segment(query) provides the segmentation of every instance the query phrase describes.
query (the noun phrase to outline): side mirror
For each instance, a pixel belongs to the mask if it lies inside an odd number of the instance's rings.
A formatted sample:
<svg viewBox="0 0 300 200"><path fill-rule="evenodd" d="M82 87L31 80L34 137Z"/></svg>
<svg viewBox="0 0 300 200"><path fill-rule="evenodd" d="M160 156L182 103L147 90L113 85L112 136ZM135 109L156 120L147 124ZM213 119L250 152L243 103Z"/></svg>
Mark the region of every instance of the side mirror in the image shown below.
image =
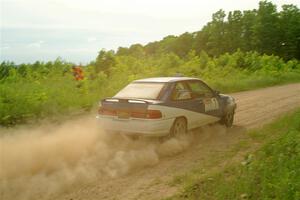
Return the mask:
<svg viewBox="0 0 300 200"><path fill-rule="evenodd" d="M216 90L214 91L216 95L219 95L220 93L221 92Z"/></svg>

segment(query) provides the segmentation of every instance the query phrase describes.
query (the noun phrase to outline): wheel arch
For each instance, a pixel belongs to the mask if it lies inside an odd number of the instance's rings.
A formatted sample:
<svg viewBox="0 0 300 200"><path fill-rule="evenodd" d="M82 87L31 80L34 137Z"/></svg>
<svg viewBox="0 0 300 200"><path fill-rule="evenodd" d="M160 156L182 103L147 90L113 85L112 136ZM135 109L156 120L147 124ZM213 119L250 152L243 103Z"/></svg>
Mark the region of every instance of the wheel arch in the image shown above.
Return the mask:
<svg viewBox="0 0 300 200"><path fill-rule="evenodd" d="M185 116L181 115L183 116L178 116L174 118L172 125L170 128L169 132L169 136L173 135L172 134L172 130L173 132L174 125L176 121L176 120L180 119L184 119L184 120L186 124L186 131L188 131L188 121L186 117L187 116Z"/></svg>
<svg viewBox="0 0 300 200"><path fill-rule="evenodd" d="M172 129L173 125L174 125L175 121L181 118L185 120L187 128L188 130L188 120L186 116L182 115L180 116L176 116L178 117L174 118L171 129Z"/></svg>

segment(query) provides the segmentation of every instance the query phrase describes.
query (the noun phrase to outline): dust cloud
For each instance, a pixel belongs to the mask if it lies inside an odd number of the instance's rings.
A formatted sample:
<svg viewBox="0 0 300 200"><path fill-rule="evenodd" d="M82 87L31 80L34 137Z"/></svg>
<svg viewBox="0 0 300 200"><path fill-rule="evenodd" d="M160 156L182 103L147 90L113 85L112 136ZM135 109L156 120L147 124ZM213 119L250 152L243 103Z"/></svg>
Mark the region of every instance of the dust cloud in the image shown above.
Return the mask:
<svg viewBox="0 0 300 200"><path fill-rule="evenodd" d="M117 178L120 176L129 175L133 170L156 165L163 157L175 155L185 150L195 142L199 134L191 133L179 138L171 138L163 141L156 139L143 138L138 140L133 140L123 136L106 134L98 125L95 119L90 117L86 117L75 120L58 125L45 124L38 127L31 128L21 127L19 129L7 130L0 129L1 133L0 142L0 196L4 199L12 199L16 200L21 199L55 199L55 196L75 188L79 188L87 184L100 179ZM206 140L210 137L210 132L216 132L224 134L224 129L218 126L203 131L202 138Z"/></svg>

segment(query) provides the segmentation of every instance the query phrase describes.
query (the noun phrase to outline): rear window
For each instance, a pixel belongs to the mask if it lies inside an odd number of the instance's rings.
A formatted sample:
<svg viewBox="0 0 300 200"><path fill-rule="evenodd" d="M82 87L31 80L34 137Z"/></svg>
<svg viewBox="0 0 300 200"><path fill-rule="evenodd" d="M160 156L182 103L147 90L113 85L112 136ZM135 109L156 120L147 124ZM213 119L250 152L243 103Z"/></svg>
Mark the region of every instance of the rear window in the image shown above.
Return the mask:
<svg viewBox="0 0 300 200"><path fill-rule="evenodd" d="M116 94L114 97L119 98L131 98L150 99L158 99L159 94L163 87L164 87L165 83L132 83L128 85Z"/></svg>

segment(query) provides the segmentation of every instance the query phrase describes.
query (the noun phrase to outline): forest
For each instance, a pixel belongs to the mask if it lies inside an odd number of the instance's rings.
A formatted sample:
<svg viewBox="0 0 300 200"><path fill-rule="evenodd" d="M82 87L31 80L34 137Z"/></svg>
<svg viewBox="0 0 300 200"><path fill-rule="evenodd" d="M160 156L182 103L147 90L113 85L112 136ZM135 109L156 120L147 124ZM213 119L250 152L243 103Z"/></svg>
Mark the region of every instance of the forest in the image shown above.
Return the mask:
<svg viewBox="0 0 300 200"><path fill-rule="evenodd" d="M300 15L299 8L294 5L283 5L280 12L277 11L277 7L273 3L266 1L260 1L258 9L241 11L237 10L230 12L227 15L222 9L212 15L212 20L205 25L200 31L191 33L185 33L179 36L175 36L171 35L164 38L163 40L149 43L144 46L139 44L135 44L127 48L120 47L115 55L126 55L145 56L171 52L180 57L185 57L193 49L198 55L203 50L210 56L218 56L225 53L233 53L239 49L242 51L256 51L262 54L275 55L279 56L287 60L295 58L300 60Z"/></svg>
<svg viewBox="0 0 300 200"><path fill-rule="evenodd" d="M98 102L101 98L114 95L120 89L133 80L146 77L163 76L171 76L177 73L200 78L205 81L215 89L225 93L247 90L274 85L300 81L300 9L294 5L284 5L280 10L270 1L261 1L257 9L241 11L238 10L226 13L221 9L212 15L212 20L205 25L200 31L191 33L184 33L178 36L170 35L159 41L151 42L145 45L134 44L129 47L119 47L117 51L101 49L95 60L83 66L84 80L76 81L72 73L72 66L76 64L58 58L54 61L47 62L37 61L33 63L16 64L11 61L1 61L0 70L0 125L7 126L48 118L58 119L62 116L68 116L78 113L90 111L96 108Z"/></svg>

